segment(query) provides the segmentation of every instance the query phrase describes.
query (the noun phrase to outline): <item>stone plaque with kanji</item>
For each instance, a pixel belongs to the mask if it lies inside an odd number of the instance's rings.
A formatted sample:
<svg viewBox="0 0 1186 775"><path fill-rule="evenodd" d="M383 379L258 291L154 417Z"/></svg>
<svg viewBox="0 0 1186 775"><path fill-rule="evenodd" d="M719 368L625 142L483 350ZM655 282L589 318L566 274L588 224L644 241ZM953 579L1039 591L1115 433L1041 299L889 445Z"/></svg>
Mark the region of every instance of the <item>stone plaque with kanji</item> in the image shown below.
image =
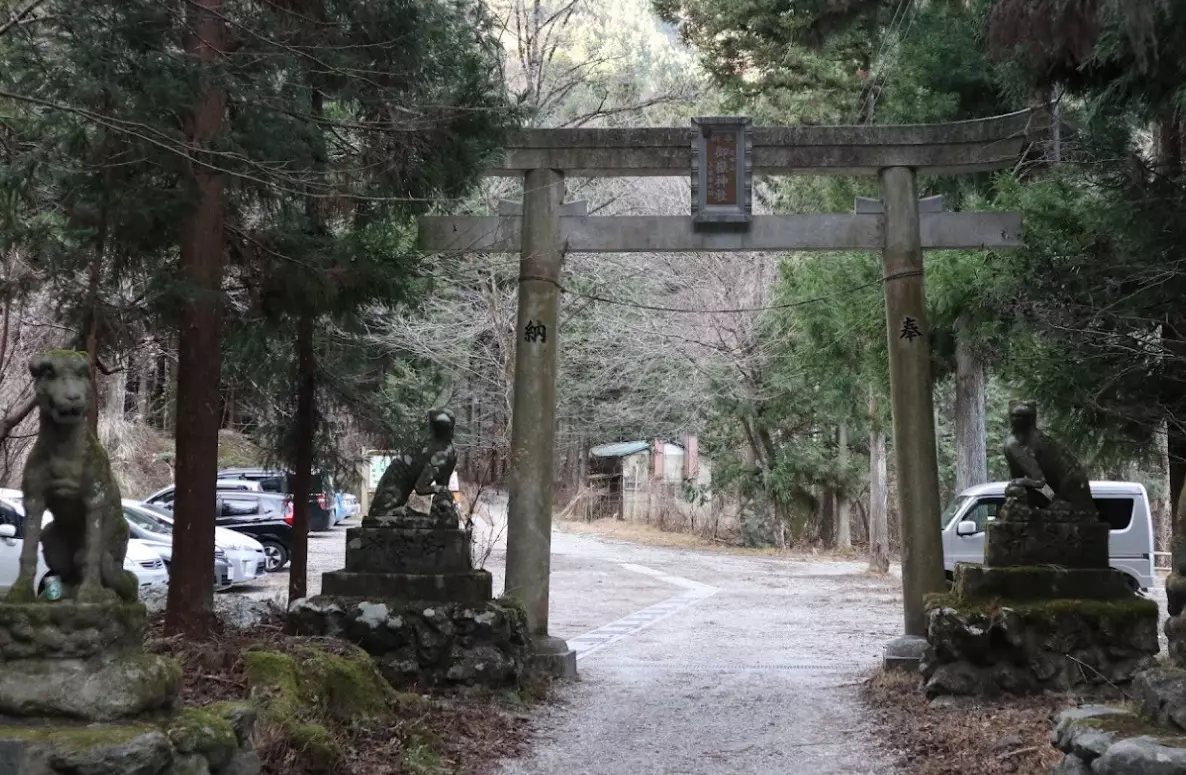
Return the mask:
<svg viewBox="0 0 1186 775"><path fill-rule="evenodd" d="M743 117L705 117L692 119L692 206L693 224L697 230L728 229L747 228L751 220L752 141L750 135L750 119Z"/></svg>

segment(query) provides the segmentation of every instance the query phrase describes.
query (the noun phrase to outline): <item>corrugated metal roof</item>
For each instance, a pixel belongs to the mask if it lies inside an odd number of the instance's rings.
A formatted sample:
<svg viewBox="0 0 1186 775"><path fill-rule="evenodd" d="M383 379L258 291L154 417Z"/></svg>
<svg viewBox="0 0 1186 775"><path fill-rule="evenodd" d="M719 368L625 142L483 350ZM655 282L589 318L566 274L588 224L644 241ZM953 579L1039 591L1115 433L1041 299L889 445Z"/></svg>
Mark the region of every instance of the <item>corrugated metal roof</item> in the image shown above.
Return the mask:
<svg viewBox="0 0 1186 775"><path fill-rule="evenodd" d="M634 441L630 442L620 442L601 445L594 447L589 450L590 455L596 457L611 458L624 457L648 450L650 446L649 441Z"/></svg>
<svg viewBox="0 0 1186 775"><path fill-rule="evenodd" d="M625 457L650 450L651 442L647 441L632 441L630 442L619 442L601 445L591 448L589 454L594 457L610 458ZM684 453L681 445L670 442L665 442L664 453L678 455Z"/></svg>

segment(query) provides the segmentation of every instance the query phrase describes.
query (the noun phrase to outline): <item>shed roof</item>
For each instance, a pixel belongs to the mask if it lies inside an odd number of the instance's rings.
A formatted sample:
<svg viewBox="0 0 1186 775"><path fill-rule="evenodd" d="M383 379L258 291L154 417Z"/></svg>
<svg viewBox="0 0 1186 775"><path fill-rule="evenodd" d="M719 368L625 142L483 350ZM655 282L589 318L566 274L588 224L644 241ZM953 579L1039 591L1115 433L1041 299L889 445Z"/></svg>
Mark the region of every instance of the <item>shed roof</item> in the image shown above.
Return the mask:
<svg viewBox="0 0 1186 775"><path fill-rule="evenodd" d="M589 454L594 457L609 458L625 457L650 450L651 442L647 441L630 441L604 444L591 448ZM665 442L665 447L674 447L682 452L683 446L672 442ZM668 452L678 454L672 451Z"/></svg>
<svg viewBox="0 0 1186 775"><path fill-rule="evenodd" d="M631 441L629 442L619 442L600 445L590 449L589 454L594 457L612 458L629 456L649 449L650 445L648 441Z"/></svg>

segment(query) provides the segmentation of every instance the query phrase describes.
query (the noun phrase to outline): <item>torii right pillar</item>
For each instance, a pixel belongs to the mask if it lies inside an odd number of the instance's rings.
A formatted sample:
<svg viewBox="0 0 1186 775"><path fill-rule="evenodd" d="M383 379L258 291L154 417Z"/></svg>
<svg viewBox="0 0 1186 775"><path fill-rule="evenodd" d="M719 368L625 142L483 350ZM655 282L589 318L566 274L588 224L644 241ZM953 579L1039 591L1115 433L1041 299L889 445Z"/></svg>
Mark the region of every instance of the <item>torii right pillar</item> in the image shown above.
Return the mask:
<svg viewBox="0 0 1186 775"><path fill-rule="evenodd" d="M930 349L931 339L926 312L923 263L915 170L905 167L889 167L878 171L885 214L883 264L895 461L898 474L897 494L901 528L903 601L905 636L892 641L886 648L885 667L916 670L926 648L925 594L943 591L945 585L942 539L939 522L940 508Z"/></svg>

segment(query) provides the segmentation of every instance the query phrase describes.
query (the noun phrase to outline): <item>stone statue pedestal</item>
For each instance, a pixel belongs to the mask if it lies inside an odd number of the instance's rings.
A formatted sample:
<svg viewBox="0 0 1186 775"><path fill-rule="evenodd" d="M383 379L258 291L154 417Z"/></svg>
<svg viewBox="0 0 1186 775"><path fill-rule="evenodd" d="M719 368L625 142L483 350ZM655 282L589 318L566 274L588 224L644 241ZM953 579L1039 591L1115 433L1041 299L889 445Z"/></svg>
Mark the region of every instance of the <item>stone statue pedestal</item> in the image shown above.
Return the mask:
<svg viewBox="0 0 1186 775"><path fill-rule="evenodd" d="M1107 568L1109 563L1109 524L1098 520L1086 521L1054 521L1034 517L1033 519L990 522L986 527L985 564L992 567L1008 567L1054 565L1065 568L1086 569Z"/></svg>
<svg viewBox="0 0 1186 775"><path fill-rule="evenodd" d="M89 721L108 721L127 718L172 705L180 687L180 666L172 659L143 652L143 639L147 624L146 608L140 603L87 604L64 600L53 602L12 603L0 602L0 713L5 716L67 718Z"/></svg>
<svg viewBox="0 0 1186 775"><path fill-rule="evenodd" d="M347 529L346 538L346 565L344 569L323 574L322 591L324 595L417 601L475 603L489 601L492 596L492 578L488 571L473 569L468 537L464 530L458 528L455 509L451 520L438 513L443 510L434 505L434 515L410 512L383 517L367 517L361 527Z"/></svg>
<svg viewBox="0 0 1186 775"><path fill-rule="evenodd" d="M526 673L532 646L526 614L514 603L492 600L492 579L489 571L473 569L468 536L458 525L457 511L449 496L438 496L429 515L406 508L391 516L367 517L362 526L346 531L346 568L323 574L321 595L293 602L288 615L296 630L302 634L340 637L355 643L372 655L384 676L396 686L454 684L500 686L515 685Z"/></svg>
<svg viewBox="0 0 1186 775"><path fill-rule="evenodd" d="M1008 497L997 520L987 526L985 564L957 564L951 592L929 596L926 603L928 648L921 665L928 695L966 695L1029 694L1094 687L1104 689L1129 683L1137 672L1149 666L1159 650L1157 634L1158 610L1156 602L1136 595L1127 575L1109 566L1108 546L1109 526L1092 514L1077 514L1057 507L1037 510L1014 497Z"/></svg>

